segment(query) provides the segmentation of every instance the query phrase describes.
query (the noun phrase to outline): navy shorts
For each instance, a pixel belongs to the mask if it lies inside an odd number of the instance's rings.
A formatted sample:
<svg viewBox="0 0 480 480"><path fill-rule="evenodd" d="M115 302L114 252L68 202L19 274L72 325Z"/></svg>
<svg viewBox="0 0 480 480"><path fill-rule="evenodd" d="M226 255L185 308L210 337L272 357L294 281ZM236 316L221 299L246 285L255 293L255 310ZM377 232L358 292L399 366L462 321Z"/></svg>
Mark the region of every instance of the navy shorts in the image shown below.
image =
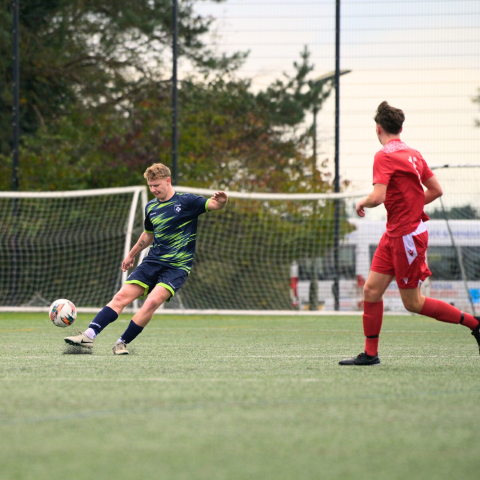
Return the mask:
<svg viewBox="0 0 480 480"><path fill-rule="evenodd" d="M144 293L140 298L145 298L156 285L160 285L170 291L172 297L184 284L188 278L188 274L186 271L154 262L143 261L130 275L125 283L130 284L137 284L145 288Z"/></svg>

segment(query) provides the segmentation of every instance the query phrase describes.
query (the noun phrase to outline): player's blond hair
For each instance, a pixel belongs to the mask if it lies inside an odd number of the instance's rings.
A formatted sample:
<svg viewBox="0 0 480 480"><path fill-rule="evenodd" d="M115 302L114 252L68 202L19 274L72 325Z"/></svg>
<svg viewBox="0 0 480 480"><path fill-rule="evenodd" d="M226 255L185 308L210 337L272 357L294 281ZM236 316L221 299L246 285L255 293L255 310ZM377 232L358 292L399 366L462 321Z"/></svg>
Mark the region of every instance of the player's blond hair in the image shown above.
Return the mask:
<svg viewBox="0 0 480 480"><path fill-rule="evenodd" d="M171 175L170 169L166 166L160 163L156 163L147 168L143 176L149 181L167 178L172 176Z"/></svg>
<svg viewBox="0 0 480 480"><path fill-rule="evenodd" d="M400 133L402 129L403 123L405 119L404 112L400 109L390 106L387 101L383 101L377 108L376 114L374 118L375 122L380 125L387 133L396 134Z"/></svg>

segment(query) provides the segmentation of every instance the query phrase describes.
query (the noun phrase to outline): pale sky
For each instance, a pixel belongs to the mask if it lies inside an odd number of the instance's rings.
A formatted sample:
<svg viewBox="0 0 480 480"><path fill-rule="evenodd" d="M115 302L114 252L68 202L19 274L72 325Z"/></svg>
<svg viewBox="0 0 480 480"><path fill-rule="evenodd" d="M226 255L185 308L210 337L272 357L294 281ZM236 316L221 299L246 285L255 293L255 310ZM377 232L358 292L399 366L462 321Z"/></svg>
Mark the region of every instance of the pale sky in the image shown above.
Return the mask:
<svg viewBox="0 0 480 480"><path fill-rule="evenodd" d="M405 1L399 0L371 1L351 0L342 2L341 68L353 71L341 78L340 168L342 177L351 180L355 190L370 190L373 156L380 147L375 135L373 118L377 105L384 100L405 111L406 117L402 139L411 146L418 149L430 165L455 164L480 164L480 128L474 128L474 118L480 118L480 105L471 102L480 87L480 0L425 0ZM263 88L285 71L292 72L293 61L299 60L299 54L307 44L312 54L311 60L315 67L312 79L335 69L335 0L228 0L222 4L206 1L196 3L197 12L215 17L216 43L219 51L229 52L250 50L250 54L239 75L254 79L253 88ZM480 207L480 168L439 174L451 204L473 203ZM317 137L321 144L319 160L329 157L333 169L334 147L334 98L333 94L318 116Z"/></svg>

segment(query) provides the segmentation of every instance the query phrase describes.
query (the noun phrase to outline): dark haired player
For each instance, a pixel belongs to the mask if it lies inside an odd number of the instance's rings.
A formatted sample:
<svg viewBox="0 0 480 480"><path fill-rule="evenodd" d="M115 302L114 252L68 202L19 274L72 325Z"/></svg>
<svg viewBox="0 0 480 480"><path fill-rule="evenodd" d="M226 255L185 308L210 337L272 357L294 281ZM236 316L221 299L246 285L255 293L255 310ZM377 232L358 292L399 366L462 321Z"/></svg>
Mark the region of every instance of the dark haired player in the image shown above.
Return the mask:
<svg viewBox="0 0 480 480"><path fill-rule="evenodd" d="M356 205L357 214L362 218L365 214L364 208L373 208L385 202L387 213L387 229L380 241L372 261L371 270L364 288L364 303L363 326L366 339L364 352L353 358L341 361L339 365L379 365L378 345L383 316L383 294L391 282L395 277L403 304L408 311L431 317L443 322L461 324L470 329L480 348L479 318L459 310L446 302L423 296L421 292L421 285L431 273L425 261L428 239L428 233L424 224L429 218L424 212L424 206L442 195L442 188L420 153L401 141L400 135L405 117L402 110L392 107L385 101L379 105L374 119L376 123L376 134L383 147L375 156L373 170L373 191Z"/></svg>
<svg viewBox="0 0 480 480"><path fill-rule="evenodd" d="M164 164L154 164L146 170L144 176L155 198L146 205L145 216L145 230L122 263L122 270L126 271L131 268L137 255L144 249L153 243L147 256L128 278L126 282L108 305L97 314L86 331L77 335L65 338L65 342L75 346L92 348L96 336L107 326L116 320L125 307L138 298L148 296L140 310L136 313L125 331L113 347L113 353L117 355L128 354L127 346L141 333L161 304L170 299L184 284L191 269L195 250L197 225L197 219L203 212L223 209L228 201L227 193L218 191L209 200L192 194L175 192L171 184L170 170Z"/></svg>

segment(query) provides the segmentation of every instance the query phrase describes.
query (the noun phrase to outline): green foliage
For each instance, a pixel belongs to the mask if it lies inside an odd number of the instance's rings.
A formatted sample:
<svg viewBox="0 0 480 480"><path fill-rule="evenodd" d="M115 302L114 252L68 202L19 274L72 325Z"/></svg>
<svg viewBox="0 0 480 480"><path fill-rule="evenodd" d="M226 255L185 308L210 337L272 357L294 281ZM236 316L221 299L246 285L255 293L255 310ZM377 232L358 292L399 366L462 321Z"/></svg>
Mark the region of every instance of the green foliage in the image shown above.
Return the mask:
<svg viewBox="0 0 480 480"><path fill-rule="evenodd" d="M322 103L327 99L331 91L331 80L327 80L317 82L306 79L313 70L315 66L309 63L310 54L306 46L301 54L301 63L294 62L296 74L292 77L284 73L284 80L278 79L270 86L265 91L258 94L258 99L260 104L266 107L269 113L269 120L273 125L282 127L287 126L294 127L304 121L306 111L316 108L317 109L321 108Z"/></svg>
<svg viewBox="0 0 480 480"><path fill-rule="evenodd" d="M145 168L154 162L171 163L171 88L170 84L171 0L142 0L132 3L125 0L46 0L25 0L20 3L21 119L20 190L64 190L140 184ZM329 82L313 83L307 79L313 70L307 47L301 54L300 62L294 62L295 74L276 81L264 91L253 93L248 80L240 80L233 75L248 53L237 52L229 56L213 51L206 42L213 19L194 12L195 0L179 1L179 53L190 67L191 77L181 82L179 128L180 183L200 186L277 192L329 190L328 183L316 169L308 152L312 131L304 126L306 112L320 108L332 88ZM0 74L0 190L11 189L11 111L12 107L11 4L3 1L0 7ZM313 171L314 177L305 182L305 173Z"/></svg>
<svg viewBox="0 0 480 480"><path fill-rule="evenodd" d="M182 163L180 177L185 185L193 181L201 185L251 191L291 192L298 191L309 191L313 188L323 191L328 187L318 174L314 188L310 182L305 184L304 175L306 170L311 169L311 157L306 155L307 138L295 134L287 123L280 124L276 121L272 121L273 101L267 104L264 100L266 94L262 92L257 95L251 94L249 81L227 81L217 79L205 85L199 85L192 82L185 82L182 89L182 102L185 106L181 128L180 156Z"/></svg>
<svg viewBox="0 0 480 480"><path fill-rule="evenodd" d="M305 181L305 173L312 171L312 158L307 153L309 133L300 134L277 114L277 93L281 90L277 81L274 89L256 94L251 92L249 81L239 80L227 75L218 75L206 81L191 78L182 82L179 94L181 109L179 129L180 184L206 187L278 192L326 191L330 189L328 181L315 168L315 177ZM134 99L120 109L114 104L73 110L68 116L61 116L49 126L40 127L35 136L25 137L22 145L20 166L21 186L25 190L64 190L142 184L144 170L155 161L170 164L171 148L170 89L167 84L149 83L136 92ZM308 108L313 100L298 93L304 86L304 77L313 67L307 63L309 54L304 52L303 63L296 66L299 73L285 87L278 111L287 103ZM0 188L9 190L11 161L6 155L0 169L2 173ZM297 122L303 121L303 117L299 116Z"/></svg>
<svg viewBox="0 0 480 480"><path fill-rule="evenodd" d="M132 3L126 0L26 0L21 2L20 23L21 114L20 189L29 191L85 189L144 184L143 171L154 162L171 164L171 0L141 0ZM263 91L254 92L248 79L238 79L234 73L248 54L243 51L228 56L214 51L206 42L213 19L195 14L194 7L197 0L184 0L179 3L179 53L191 74L179 84L179 184L199 187L262 192L331 192L329 177L321 173L310 153L312 130L306 123L307 113L319 110L331 91L333 81L314 82L309 79L314 69L306 46L291 75L284 74ZM259 286L256 307L271 308L278 303L289 309L290 301L282 286L288 279L289 262L298 257L299 251L306 257L322 255L331 246L322 241L332 224L333 204L278 204L259 202L246 208L231 202L227 210L204 220L204 229L224 228L222 235L238 235L247 250L233 254L219 251L214 259L208 256L210 246L200 237L195 274L204 279L194 301L206 300L211 307L219 297L222 284L211 280L221 271L222 281L238 285L238 308L253 308L242 304L242 288L246 288L254 271L259 279L262 272L268 272L270 283L278 286L279 298L272 298ZM12 106L11 5L2 0L0 10L0 190L11 190L11 116ZM265 246L272 242L282 249L283 264ZM348 222L342 222L342 235L350 229ZM237 232L228 232L229 222L234 222ZM252 222L261 226L260 230L251 230ZM96 254L90 254L90 260L96 262ZM114 277L104 284L112 284Z"/></svg>
<svg viewBox="0 0 480 480"><path fill-rule="evenodd" d="M169 81L169 67L165 67L171 43L171 0L140 0L132 3L126 0L45 0L22 0L20 6L21 134L35 133L41 126L51 123L61 115L69 115L81 108L115 105L120 108L128 105L142 88L152 83ZM193 10L194 0L179 1L179 30L180 52L200 73L237 65L244 55L239 53L229 57L216 55L204 45L202 37L208 30L212 19L199 16ZM1 126L0 153L8 153L11 139L12 75L11 3L3 0L0 6L0 109Z"/></svg>

